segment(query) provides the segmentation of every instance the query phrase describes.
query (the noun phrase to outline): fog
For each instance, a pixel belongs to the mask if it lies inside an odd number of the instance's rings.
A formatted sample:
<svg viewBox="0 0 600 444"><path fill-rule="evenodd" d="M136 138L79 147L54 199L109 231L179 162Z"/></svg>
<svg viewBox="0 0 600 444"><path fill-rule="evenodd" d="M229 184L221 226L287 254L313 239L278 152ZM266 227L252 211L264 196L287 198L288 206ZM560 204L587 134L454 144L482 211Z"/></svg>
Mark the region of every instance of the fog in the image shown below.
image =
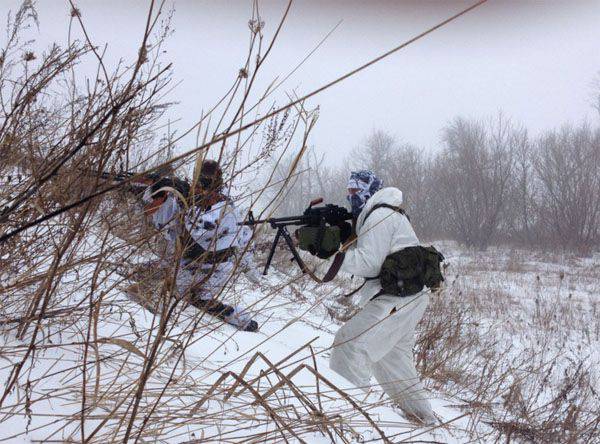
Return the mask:
<svg viewBox="0 0 600 444"><path fill-rule="evenodd" d="M555 1L545 2L491 1L368 69L311 99L308 106L320 106L320 119L309 140L318 152L327 154L326 162L335 163L375 129L387 131L400 139L433 151L439 149L441 129L454 117L483 118L500 111L526 126L533 136L567 122L594 121L598 115L591 107L592 83L599 70L600 1ZM431 2L403 1L304 1L295 2L257 84L256 97L277 77L282 80L334 28L333 32L310 58L289 78L271 99L280 105L286 102L286 93L304 94L397 45L468 6L470 2L457 1ZM252 1L169 1L166 9L173 8L172 26L174 33L167 41L163 63L173 62L175 86L167 100L179 102L170 112L171 129L181 132L192 124L223 95L233 82L246 58L249 33L247 23L252 11ZM105 48L108 66L114 66L119 59L132 60L136 55L147 16L147 2L139 1L76 1L93 43ZM46 0L38 2L39 29L31 29L30 34L40 49L56 42L66 46L70 17L69 1ZM284 1L260 1L259 6L265 25L266 42L270 39L286 6ZM2 0L2 17L19 5L20 1ZM181 151L194 145L193 137L187 137L178 144ZM82 39L79 27L74 25L72 36Z"/></svg>

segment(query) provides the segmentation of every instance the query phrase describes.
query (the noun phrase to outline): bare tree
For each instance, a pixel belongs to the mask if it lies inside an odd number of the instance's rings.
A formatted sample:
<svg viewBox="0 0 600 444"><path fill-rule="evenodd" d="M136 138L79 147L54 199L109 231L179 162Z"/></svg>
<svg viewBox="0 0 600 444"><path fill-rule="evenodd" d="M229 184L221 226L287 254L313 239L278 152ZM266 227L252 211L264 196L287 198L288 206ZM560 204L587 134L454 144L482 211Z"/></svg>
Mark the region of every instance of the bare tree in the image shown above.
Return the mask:
<svg viewBox="0 0 600 444"><path fill-rule="evenodd" d="M566 249L573 249L586 255L599 242L600 208L600 130L596 129L592 130L589 125L584 124L578 127L564 126L560 130L548 132L539 139L534 164L540 183L540 218L550 243Z"/></svg>
<svg viewBox="0 0 600 444"><path fill-rule="evenodd" d="M515 161L513 177L510 182L509 196L501 229L505 240L513 241L530 246L539 245L541 239L538 225L539 219L537 197L538 180L533 165L533 155L532 146L526 134L519 138L515 147L514 157Z"/></svg>
<svg viewBox="0 0 600 444"><path fill-rule="evenodd" d="M419 237L430 239L442 236L445 229L442 210L437 198L436 185L432 175L433 162L431 157L425 154L424 150L409 144L404 144L397 147L388 166L390 179L387 185L393 186L401 190L403 194L403 207L407 212Z"/></svg>
<svg viewBox="0 0 600 444"><path fill-rule="evenodd" d="M487 124L480 121L468 121L458 117L444 129L445 150L436 160L435 172L441 202L448 217L449 231L463 244L481 249L486 249L495 235L500 224L507 200L509 184L514 167L514 151L526 135L524 131L514 126L500 114Z"/></svg>
<svg viewBox="0 0 600 444"><path fill-rule="evenodd" d="M430 213L428 185L429 187L429 176L427 171L430 167L430 160L424 155L423 150L407 143L400 144L394 136L380 129L372 131L362 144L354 149L346 163L349 169L369 169L384 181L384 185L398 187L403 193L404 207L411 216L418 233L430 235L434 230L429 223L435 219L425 215Z"/></svg>
<svg viewBox="0 0 600 444"><path fill-rule="evenodd" d="M600 117L600 73L599 71L596 75L596 76L592 82L592 107L598 112Z"/></svg>
<svg viewBox="0 0 600 444"><path fill-rule="evenodd" d="M276 199L276 215L284 215L301 214L312 199L322 196L331 202L331 197L329 183L332 176L329 169L324 166L324 154L318 155L314 149L309 149L300 159L290 178L290 173L296 160L296 155L290 155L271 163L274 171L273 183L285 183L284 188L270 188L266 196L270 199Z"/></svg>
<svg viewBox="0 0 600 444"><path fill-rule="evenodd" d="M392 160L398 148L397 140L393 136L382 130L373 130L369 136L364 140L362 144L354 148L351 153L348 163L349 168L358 170L367 169L372 171L385 182L390 182L395 176L392 164Z"/></svg>
<svg viewBox="0 0 600 444"><path fill-rule="evenodd" d="M279 214L290 214L303 210L308 201L317 196L324 196L328 202L346 205L346 184L350 170L368 169L384 180L384 185L398 187L403 193L404 201L403 205L409 214L418 234L427 238L439 237L443 236L446 225L443 218L444 212L440 206L431 172L432 166L432 158L424 154L424 150L409 144L399 144L394 137L382 130L374 130L364 141L362 145L356 147L344 161L341 167L333 168L324 166L324 156L318 157L314 149L306 154L299 169L302 173L291 183L285 199L279 206ZM290 157L281 162L277 169L277 176L284 178L293 159Z"/></svg>

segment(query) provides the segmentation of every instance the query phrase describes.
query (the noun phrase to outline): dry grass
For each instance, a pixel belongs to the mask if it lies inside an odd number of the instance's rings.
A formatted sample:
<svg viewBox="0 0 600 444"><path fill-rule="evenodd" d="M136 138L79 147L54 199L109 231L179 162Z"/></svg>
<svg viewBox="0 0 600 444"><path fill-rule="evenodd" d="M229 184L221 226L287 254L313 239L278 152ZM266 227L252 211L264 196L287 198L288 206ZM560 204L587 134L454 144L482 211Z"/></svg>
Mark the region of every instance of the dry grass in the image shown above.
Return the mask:
<svg viewBox="0 0 600 444"><path fill-rule="evenodd" d="M569 442L596 442L599 438L598 420L600 413L600 401L598 393L598 346L597 294L593 292L583 296L588 286L586 282L578 283L579 268L565 268L569 273L554 271L558 264L537 262L537 269L522 266L533 254L521 252L511 254L508 261L495 254L468 256L456 259L450 269L455 276L443 293L432 301L429 311L421 325L421 334L417 348L417 361L431 388L455 398L470 415L468 433L492 441ZM578 290L581 295L577 300L571 290Z"/></svg>
<svg viewBox="0 0 600 444"><path fill-rule="evenodd" d="M419 437L414 427L398 420L378 422L382 407L389 407L375 386L368 397L353 389L342 390L322 373L317 360L329 351L309 341L274 363L255 345L240 354L236 334L222 330L219 322L188 307L172 286L176 265L163 271L167 278L152 283L134 278L136 269L123 265L162 259L156 233L141 229L142 221L135 215L136 201L122 192L86 198L106 185L96 171L146 170L169 163L168 150L177 141L155 142L169 79L158 58L169 24L160 29L160 5L152 1L139 58L110 71L91 41L35 56L17 36L29 12L23 8L14 21L15 33L2 54L0 72L3 112L0 129L1 235L11 234L0 245L0 335L0 370L4 383L0 391L0 422L4 424L2 441L34 436L46 442L179 441L222 442L309 441L316 436L347 443L370 439L388 442ZM556 270L540 270L538 280L526 254L513 256L504 267L493 255L478 254L471 262L453 264L447 290L433 301L421 327L416 353L418 365L432 391L449 398L468 413L469 421L462 432L474 439L540 441L593 441L598 439L597 356L591 355L600 339L597 268L571 260L562 277ZM265 43L259 15L251 20L250 51L244 68L220 103L196 124L197 148L181 158L182 168L192 171L214 141L211 156L220 158L236 202L250 209L274 181L256 187L256 174L274 153L296 151L296 167L318 115L296 100L285 119L253 122L241 136L249 112L260 106L248 102L255 78L274 41ZM301 321L318 331L334 332L331 322L316 323L305 315L316 312L341 323L357 309L346 301L327 310L322 302L349 289L343 280L317 288L291 269L287 255L278 255L279 282L263 286L251 309L282 325L280 332ZM121 289L134 282L152 289L160 303L152 314L124 296ZM98 76L88 83L77 77L75 67L83 57L92 57L98 64ZM248 284L235 269L223 297ZM85 30L81 12L74 10L71 19ZM253 135L265 133L261 146L253 146ZM272 211L277 202L267 202L265 215ZM274 197L285 195L285 182ZM260 340L271 342L278 332ZM298 171L288 170L287 181ZM82 171L93 173L82 180Z"/></svg>
<svg viewBox="0 0 600 444"><path fill-rule="evenodd" d="M377 429L366 410L319 373L316 364L297 363L301 351L311 350L309 344L274 365L256 351L219 366L211 361L212 354L236 346L235 335L221 332L221 323L188 307L171 285L177 265L163 271L165 278L153 283L135 277L135 270L125 265L163 257L154 246L161 235L141 229L143 221L134 215L138 206L127 193L114 193L91 199L90 194L106 187L99 171L140 170L170 162L168 155L172 139L148 152L140 147L155 143L158 119L169 104L160 103L169 80L157 58L168 29L168 22L159 30L160 4L152 2L139 59L110 73L91 42L42 57L13 61L28 43L18 41L19 28L27 24L28 4L17 15L14 38L4 50L0 80L5 104L0 136L2 151L0 175L10 186L1 188L2 217L0 326L3 339L0 370L4 381L0 403L0 422L6 425L1 438L6 441L32 434L46 441L109 442L115 441L199 438L204 442L247 440L280 441L317 433L342 439L355 433L348 421L358 415ZM247 103L257 73L275 41L264 47L260 16L252 20L250 50L244 71L220 103L196 125L199 146L223 140L212 154L220 159L235 201L249 208L265 193L256 182L256 174L274 151L296 150L299 160L318 115L305 109L300 99L289 106L282 121L259 119L244 137L226 145L226 136L243 124L248 112L260 105ZM159 301L150 314L120 291L132 282L153 292ZM73 67L85 56L98 59L98 78L82 81L96 89L82 89ZM213 341L215 348L197 361L190 360L189 349L202 341ZM318 391L298 389L293 381L300 371L313 376ZM284 282L256 303L263 306L291 282ZM207 153L186 157L190 168L200 162ZM262 131L268 135L260 146L253 146L253 136ZM81 14L70 17L86 33ZM240 273L234 269L229 285L235 286ZM229 369L241 362L246 364L238 374ZM345 406L328 409L341 398ZM286 181L296 173L292 167ZM256 363L267 366L256 371Z"/></svg>

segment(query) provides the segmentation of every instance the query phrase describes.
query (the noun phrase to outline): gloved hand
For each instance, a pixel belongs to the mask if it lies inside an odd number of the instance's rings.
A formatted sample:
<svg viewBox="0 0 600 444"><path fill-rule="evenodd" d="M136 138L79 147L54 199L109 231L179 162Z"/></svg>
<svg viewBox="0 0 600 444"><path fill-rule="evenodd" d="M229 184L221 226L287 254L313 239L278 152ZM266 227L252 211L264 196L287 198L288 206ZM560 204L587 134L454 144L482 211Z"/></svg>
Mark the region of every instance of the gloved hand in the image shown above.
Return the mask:
<svg viewBox="0 0 600 444"><path fill-rule="evenodd" d="M346 242L350 237L352 234L352 224L346 221L342 221L337 225L340 229L340 240L342 244L346 243Z"/></svg>

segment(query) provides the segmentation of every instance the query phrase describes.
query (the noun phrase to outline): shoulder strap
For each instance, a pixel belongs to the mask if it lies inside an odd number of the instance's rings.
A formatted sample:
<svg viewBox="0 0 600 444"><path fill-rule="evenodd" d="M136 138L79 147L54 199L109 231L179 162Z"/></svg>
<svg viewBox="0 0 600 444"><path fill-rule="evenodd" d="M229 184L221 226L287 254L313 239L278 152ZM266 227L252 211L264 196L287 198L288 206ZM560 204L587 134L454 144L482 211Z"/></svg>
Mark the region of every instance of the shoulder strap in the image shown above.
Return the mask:
<svg viewBox="0 0 600 444"><path fill-rule="evenodd" d="M363 226L369 216L376 210L380 208L387 208L399 213L403 215L410 221L409 217L403 209L399 207L384 203L380 203L375 205L367 214L363 220ZM370 298L370 302L384 293L383 289ZM369 277L365 278L363 285L364 286L368 280L378 279L380 275L373 277ZM363 287L361 286L359 289ZM352 294L355 292L351 293Z"/></svg>
<svg viewBox="0 0 600 444"><path fill-rule="evenodd" d="M409 216L406 213L401 207L399 207L384 203L379 203L381 204L377 204L372 208L370 210L367 214L363 220L363 226L369 216L376 210L380 208L387 208L397 212L405 216L410 220Z"/></svg>

